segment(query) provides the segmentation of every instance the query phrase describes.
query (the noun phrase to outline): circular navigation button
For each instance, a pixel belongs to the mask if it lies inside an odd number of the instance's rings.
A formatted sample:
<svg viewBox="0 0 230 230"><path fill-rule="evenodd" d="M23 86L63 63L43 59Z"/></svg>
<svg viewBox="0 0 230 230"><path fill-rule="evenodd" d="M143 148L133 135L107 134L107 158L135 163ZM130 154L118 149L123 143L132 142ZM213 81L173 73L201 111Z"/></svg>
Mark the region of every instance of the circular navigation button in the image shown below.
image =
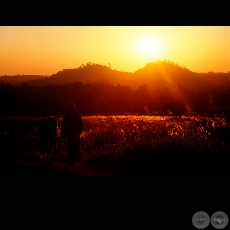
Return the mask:
<svg viewBox="0 0 230 230"><path fill-rule="evenodd" d="M197 212L193 215L192 220L193 225L197 228L199 229L203 229L207 227L208 226L210 222L210 218L208 214L206 212L200 211L198 212Z"/></svg>
<svg viewBox="0 0 230 230"><path fill-rule="evenodd" d="M228 223L228 215L227 217L226 213L219 211L217 212L216 212L212 215L211 220L211 222L212 226L216 228L217 229L222 229L226 227Z"/></svg>

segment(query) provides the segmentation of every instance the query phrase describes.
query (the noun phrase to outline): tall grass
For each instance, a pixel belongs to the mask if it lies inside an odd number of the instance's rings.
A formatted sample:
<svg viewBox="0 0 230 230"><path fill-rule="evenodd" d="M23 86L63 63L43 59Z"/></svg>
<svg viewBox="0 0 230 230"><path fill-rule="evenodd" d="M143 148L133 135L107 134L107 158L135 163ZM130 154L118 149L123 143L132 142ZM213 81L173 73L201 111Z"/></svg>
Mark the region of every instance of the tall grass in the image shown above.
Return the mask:
<svg viewBox="0 0 230 230"><path fill-rule="evenodd" d="M197 175L201 173L209 175L217 173L225 172L228 162L227 161L230 148L229 141L229 130L226 122L224 118L212 118L196 116L190 117L149 116L83 116L84 130L81 136L81 147L77 165L74 167L68 167L67 152L67 147L62 141L60 137L61 118L59 120L58 151L56 159L52 165L45 169L44 163L39 160L39 137L37 133L37 118L24 119L25 124L31 124L26 133L23 127L23 121L18 118L8 124L12 124L17 130L17 134L15 138L15 148L10 149L13 154L13 165L11 168L14 175L18 173L19 169L22 164L31 170L25 170L25 174L33 172L38 168L37 174L52 175L150 175ZM4 157L10 152L5 144L5 153ZM21 145L24 138L24 147ZM7 136L3 132L1 136ZM34 141L34 145L29 142ZM5 123L1 120L1 124ZM221 172L217 170L221 168Z"/></svg>

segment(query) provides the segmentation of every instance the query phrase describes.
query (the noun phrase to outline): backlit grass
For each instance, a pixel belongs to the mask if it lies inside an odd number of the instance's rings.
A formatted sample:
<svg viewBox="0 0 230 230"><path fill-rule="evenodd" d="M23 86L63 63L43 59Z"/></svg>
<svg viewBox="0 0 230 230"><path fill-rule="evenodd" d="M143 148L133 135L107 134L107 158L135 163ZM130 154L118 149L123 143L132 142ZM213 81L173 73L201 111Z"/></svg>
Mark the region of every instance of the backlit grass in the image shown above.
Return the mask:
<svg viewBox="0 0 230 230"><path fill-rule="evenodd" d="M200 172L205 173L215 173L214 164L225 160L224 166L229 152L229 130L227 122L224 118L212 118L196 116L190 117L147 116L133 116L83 116L84 130L81 136L81 146L77 164L73 167L68 167L67 148L60 137L60 129L62 119L59 119L59 128L57 140L57 145L58 151L54 162L50 165L46 165L43 160L39 158L39 137L37 131L37 125L40 118L10 118L8 120L0 119L1 135L5 141L1 146L3 154L1 163L2 167L1 171L3 175L31 174L32 175L60 175L65 176L70 175L87 176L140 175L170 175L174 174L179 175L188 175L188 173ZM24 128L26 123L27 129Z"/></svg>

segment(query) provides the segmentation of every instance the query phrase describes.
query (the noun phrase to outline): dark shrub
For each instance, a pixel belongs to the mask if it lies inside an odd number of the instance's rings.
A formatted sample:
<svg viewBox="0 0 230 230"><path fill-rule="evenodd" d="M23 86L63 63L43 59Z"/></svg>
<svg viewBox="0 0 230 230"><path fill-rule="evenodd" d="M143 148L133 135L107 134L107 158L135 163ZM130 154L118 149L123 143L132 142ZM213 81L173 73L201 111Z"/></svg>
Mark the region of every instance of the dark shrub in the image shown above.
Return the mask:
<svg viewBox="0 0 230 230"><path fill-rule="evenodd" d="M171 101L165 104L164 109L164 114L166 115L170 115L169 113L172 112L172 114L171 115L176 116L180 116L186 113L186 110L185 103L181 102L183 101L178 101L172 100Z"/></svg>

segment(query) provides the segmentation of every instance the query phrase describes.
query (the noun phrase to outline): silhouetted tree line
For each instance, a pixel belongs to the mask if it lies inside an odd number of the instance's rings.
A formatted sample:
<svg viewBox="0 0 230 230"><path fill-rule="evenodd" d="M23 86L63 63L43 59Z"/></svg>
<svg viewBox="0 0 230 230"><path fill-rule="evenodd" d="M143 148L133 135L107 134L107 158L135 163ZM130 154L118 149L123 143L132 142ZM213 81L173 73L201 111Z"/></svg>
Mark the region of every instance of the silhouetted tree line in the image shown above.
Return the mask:
<svg viewBox="0 0 230 230"><path fill-rule="evenodd" d="M54 74L49 77L36 75L32 75L4 76L0 77L0 100L1 106L0 115L47 115L62 114L66 109L66 105L69 100L74 100L81 114L105 114L146 113L153 114L153 112L178 115L191 112L205 113L210 105L226 106L230 104L230 90L223 86L230 85L230 72L226 73L200 73L192 72L186 68L170 61L165 60L163 61L151 62L134 73L116 70L112 70L110 62L108 66L92 63L91 62L74 69L65 69Z"/></svg>
<svg viewBox="0 0 230 230"><path fill-rule="evenodd" d="M24 83L19 86L13 86L9 84L0 83L0 101L1 107L0 116L17 115L35 116L52 115L56 115L63 114L66 110L67 103L72 100L76 103L76 107L82 115L107 114L142 114L147 113L152 114L156 112L164 114L171 112L175 115L187 114L190 111L199 113L206 112L207 108L210 104L217 105L226 105L230 102L229 98L229 94L225 95L223 88L219 87L214 90L198 91L179 85L173 89L165 86L155 90L150 90L147 84L142 85L134 89L127 85L115 85L107 80L102 80L92 83L84 83L78 82L62 84L50 84L46 86L29 86Z"/></svg>
<svg viewBox="0 0 230 230"><path fill-rule="evenodd" d="M44 80L49 77L48 76L36 75L18 75L20 74L16 75L8 76L9 75L0 76L0 83L10 84L15 85L21 84L23 82L27 82L39 80Z"/></svg>
<svg viewBox="0 0 230 230"><path fill-rule="evenodd" d="M77 82L88 83L92 83L101 79L107 79L114 84L128 85L133 88L138 88L140 85L147 84L151 90L156 90L163 87L161 86L169 85L166 87L177 87L177 85L182 85L187 88L192 88L198 91L206 91L216 87L217 86L222 86L226 82L230 85L230 72L226 73L213 73L215 72L201 73L193 72L188 69L168 60L158 61L149 63L133 73L120 70L113 69L109 62L108 66L96 64L90 62L85 65L83 64L77 68L71 69L64 69L48 77L47 76L31 75L2 76L0 78L0 83L8 83L14 85L19 85L23 82L30 86L45 86L49 84L61 84Z"/></svg>

